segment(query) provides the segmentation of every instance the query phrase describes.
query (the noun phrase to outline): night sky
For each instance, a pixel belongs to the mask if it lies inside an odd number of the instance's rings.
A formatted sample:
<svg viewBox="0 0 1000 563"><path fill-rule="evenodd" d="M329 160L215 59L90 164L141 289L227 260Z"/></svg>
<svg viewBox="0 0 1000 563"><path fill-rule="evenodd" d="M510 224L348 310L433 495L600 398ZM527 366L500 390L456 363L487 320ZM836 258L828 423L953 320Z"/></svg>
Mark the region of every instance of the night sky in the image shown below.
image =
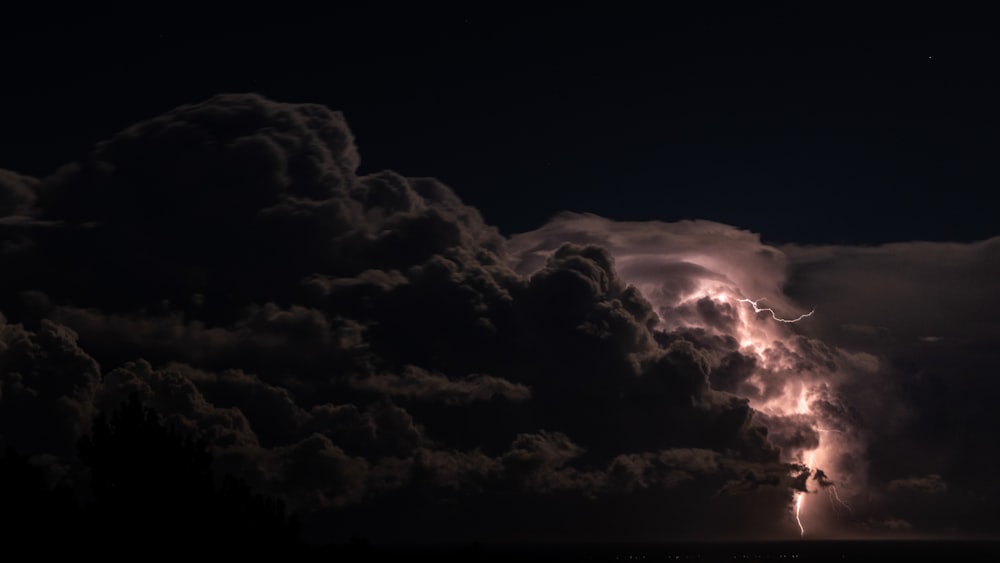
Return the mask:
<svg viewBox="0 0 1000 563"><path fill-rule="evenodd" d="M916 8L855 11L787 7L658 11L492 7L447 10L385 7L232 16L98 17L14 21L0 40L5 83L0 111L0 446L14 446L55 481L83 491L89 475L76 450L98 413L112 411L133 391L177 428L208 440L218 468L287 503L308 541L635 540L997 537L1000 493L994 474L1000 337L1000 210L991 194L1000 181L998 39L986 14Z"/></svg>

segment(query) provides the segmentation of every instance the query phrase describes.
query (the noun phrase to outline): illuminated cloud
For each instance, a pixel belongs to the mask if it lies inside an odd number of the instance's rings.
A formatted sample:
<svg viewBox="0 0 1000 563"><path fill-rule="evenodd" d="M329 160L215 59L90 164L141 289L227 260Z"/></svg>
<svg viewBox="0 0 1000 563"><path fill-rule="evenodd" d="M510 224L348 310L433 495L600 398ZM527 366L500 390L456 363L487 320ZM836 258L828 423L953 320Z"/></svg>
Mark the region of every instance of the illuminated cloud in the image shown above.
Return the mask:
<svg viewBox="0 0 1000 563"><path fill-rule="evenodd" d="M822 483L834 484L838 495L829 503L806 498L802 520L817 522L826 533L850 535L863 527L863 508L851 513L841 508L839 498L856 507L874 491L902 491L896 468L906 460L915 460L928 473L975 475L977 489L986 490L988 463L968 458L996 427L976 396L995 393L987 378L976 376L992 371L1000 326L987 312L1000 308L996 295L984 280L995 279L1000 261L996 239L971 244L914 242L868 247L768 246L756 234L709 222L616 222L592 215L563 213L536 231L513 236L510 246L514 268L528 273L563 240L598 241L612 253L621 278L639 288L657 312L660 343L682 340L694 343L708 360L711 386L749 399L758 420L768 428L768 441L778 447L786 461L804 463L813 449L814 479L804 483L811 489L832 491ZM762 298L779 318L793 318L815 309L816 313L794 324L776 326L769 311L758 314L752 323L737 305ZM908 521L918 530L927 531L932 521L923 509L912 508ZM970 524L976 526L975 509L962 507ZM872 500L869 510L890 509Z"/></svg>

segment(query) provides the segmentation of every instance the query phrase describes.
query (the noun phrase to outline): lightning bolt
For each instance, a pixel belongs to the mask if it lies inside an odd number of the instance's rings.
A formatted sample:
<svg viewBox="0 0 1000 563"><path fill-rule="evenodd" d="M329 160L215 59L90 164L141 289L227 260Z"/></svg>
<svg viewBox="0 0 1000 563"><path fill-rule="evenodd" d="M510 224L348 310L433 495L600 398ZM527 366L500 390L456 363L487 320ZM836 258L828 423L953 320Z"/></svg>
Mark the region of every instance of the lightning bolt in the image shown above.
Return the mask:
<svg viewBox="0 0 1000 563"><path fill-rule="evenodd" d="M742 303L751 303L755 313L765 312L769 312L775 321L786 323L794 323L812 315L816 311L814 309L807 313L803 314L796 318L792 319L786 319L778 317L773 309L766 307L759 307L758 303L764 301L764 297L757 300L745 299L739 299L738 301Z"/></svg>
<svg viewBox="0 0 1000 563"><path fill-rule="evenodd" d="M795 502L795 515L796 521L800 530L800 537L804 537L804 528L801 521L800 517L800 513L805 493L803 492L797 492Z"/></svg>
<svg viewBox="0 0 1000 563"><path fill-rule="evenodd" d="M850 506L840 498L835 485L830 485L828 489L830 498L831 504L835 511L837 510L837 504L847 509L848 512L853 512Z"/></svg>
<svg viewBox="0 0 1000 563"><path fill-rule="evenodd" d="M804 527L801 521L800 513L803 505L806 493L805 491L796 492L795 503L795 515L796 521L800 529L800 537L804 537ZM814 458L816 452L811 452L805 467L811 471Z"/></svg>

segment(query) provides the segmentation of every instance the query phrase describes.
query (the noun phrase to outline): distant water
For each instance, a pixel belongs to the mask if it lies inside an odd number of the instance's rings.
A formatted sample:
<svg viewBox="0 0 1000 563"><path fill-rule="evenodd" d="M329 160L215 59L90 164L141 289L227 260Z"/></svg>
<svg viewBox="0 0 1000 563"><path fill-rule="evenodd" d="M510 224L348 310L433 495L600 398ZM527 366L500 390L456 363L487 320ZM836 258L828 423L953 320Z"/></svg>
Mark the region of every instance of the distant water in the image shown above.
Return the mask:
<svg viewBox="0 0 1000 563"><path fill-rule="evenodd" d="M517 544L502 544L474 543L446 546L418 546L370 547L348 554L347 560L425 561L429 562L462 561L520 562L529 561L608 561L644 563L663 562L714 562L745 563L762 562L805 563L835 561L892 562L939 561L943 562L1000 561L1000 541L809 541L714 543Z"/></svg>

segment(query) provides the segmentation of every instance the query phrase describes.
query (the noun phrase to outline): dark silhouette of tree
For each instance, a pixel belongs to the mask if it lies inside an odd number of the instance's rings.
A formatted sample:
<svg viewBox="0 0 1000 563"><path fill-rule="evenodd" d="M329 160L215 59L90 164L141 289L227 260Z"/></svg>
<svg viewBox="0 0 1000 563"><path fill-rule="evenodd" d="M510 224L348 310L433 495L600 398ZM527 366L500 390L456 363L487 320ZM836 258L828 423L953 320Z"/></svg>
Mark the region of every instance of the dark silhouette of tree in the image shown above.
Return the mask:
<svg viewBox="0 0 1000 563"><path fill-rule="evenodd" d="M75 540L84 533L81 526L81 509L71 489L65 484L51 484L47 482L46 473L42 468L31 464L28 457L19 455L14 448L8 447L0 459L0 531L4 548L9 553L12 548L45 546L50 544L53 537Z"/></svg>
<svg viewBox="0 0 1000 563"><path fill-rule="evenodd" d="M190 436L182 436L164 422L157 412L141 403L134 393L128 400L109 416L102 413L94 419L92 435L83 438L79 446L81 458L89 468L94 500L91 510L95 537L103 536L112 542L140 543L149 549L167 551L195 548L232 552L295 547L298 543L297 519L287 516L283 502L253 492L243 480L227 475L217 484L212 468L212 457L206 443Z"/></svg>

